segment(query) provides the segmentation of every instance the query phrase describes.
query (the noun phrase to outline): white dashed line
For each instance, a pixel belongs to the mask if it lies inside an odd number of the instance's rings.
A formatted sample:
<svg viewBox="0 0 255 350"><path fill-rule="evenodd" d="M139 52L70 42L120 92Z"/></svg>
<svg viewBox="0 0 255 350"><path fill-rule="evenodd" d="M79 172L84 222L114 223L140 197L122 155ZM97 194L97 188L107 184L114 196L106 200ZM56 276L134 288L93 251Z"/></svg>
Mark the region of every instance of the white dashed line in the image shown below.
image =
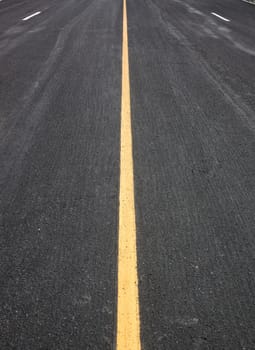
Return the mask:
<svg viewBox="0 0 255 350"><path fill-rule="evenodd" d="M224 21L229 22L230 22L230 20L226 18L221 16L214 12L211 12L211 14L219 18Z"/></svg>
<svg viewBox="0 0 255 350"><path fill-rule="evenodd" d="M252 5L255 5L255 1L253 0L241 0Z"/></svg>
<svg viewBox="0 0 255 350"><path fill-rule="evenodd" d="M24 21L26 21L35 16L39 15L41 12L42 11L37 11L39 12L36 12L22 19Z"/></svg>

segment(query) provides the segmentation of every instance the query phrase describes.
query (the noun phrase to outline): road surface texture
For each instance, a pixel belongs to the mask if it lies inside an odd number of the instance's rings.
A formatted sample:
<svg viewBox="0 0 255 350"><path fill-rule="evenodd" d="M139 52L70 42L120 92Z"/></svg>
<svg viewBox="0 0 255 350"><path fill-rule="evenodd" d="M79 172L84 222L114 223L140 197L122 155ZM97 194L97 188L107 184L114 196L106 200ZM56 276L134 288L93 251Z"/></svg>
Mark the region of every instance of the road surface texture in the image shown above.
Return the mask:
<svg viewBox="0 0 255 350"><path fill-rule="evenodd" d="M239 0L127 0L128 47L131 101L137 253L141 350L255 350L255 7ZM0 350L96 350L119 349L116 343L118 295L118 232L120 172L120 145L122 85L123 4L121 0L1 0L0 5Z"/></svg>

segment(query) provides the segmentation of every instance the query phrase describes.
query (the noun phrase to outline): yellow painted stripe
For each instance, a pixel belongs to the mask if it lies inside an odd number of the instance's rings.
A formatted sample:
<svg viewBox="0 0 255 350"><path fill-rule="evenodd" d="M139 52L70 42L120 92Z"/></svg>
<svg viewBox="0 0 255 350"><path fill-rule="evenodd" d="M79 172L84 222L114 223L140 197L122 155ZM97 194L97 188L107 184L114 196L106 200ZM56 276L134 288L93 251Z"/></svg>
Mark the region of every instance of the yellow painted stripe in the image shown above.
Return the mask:
<svg viewBox="0 0 255 350"><path fill-rule="evenodd" d="M121 112L121 140L120 163L120 183L119 206L119 233L118 256L118 294L117 317L117 350L141 350L140 339L140 328L139 305L137 269L136 229L135 216L134 191L133 168L132 139L130 103L129 61L128 58L128 40L127 21L126 0L123 0L123 31L122 54L122 89Z"/></svg>

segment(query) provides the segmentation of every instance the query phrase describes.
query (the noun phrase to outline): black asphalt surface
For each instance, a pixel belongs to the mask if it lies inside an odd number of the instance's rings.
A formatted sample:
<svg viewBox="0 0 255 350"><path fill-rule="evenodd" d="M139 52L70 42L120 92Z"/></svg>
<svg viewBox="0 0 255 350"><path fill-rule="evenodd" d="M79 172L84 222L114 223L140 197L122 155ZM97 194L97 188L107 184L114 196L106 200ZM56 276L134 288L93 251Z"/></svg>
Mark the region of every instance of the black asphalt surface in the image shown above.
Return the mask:
<svg viewBox="0 0 255 350"><path fill-rule="evenodd" d="M255 350L255 7L239 0L127 0L132 118L137 234L137 244L142 350ZM0 5L0 264L0 350L115 349L116 333L119 164L122 38L122 2L115 0L1 0ZM26 22L21 19L37 11L42 13ZM227 22L213 16L211 11L231 20Z"/></svg>

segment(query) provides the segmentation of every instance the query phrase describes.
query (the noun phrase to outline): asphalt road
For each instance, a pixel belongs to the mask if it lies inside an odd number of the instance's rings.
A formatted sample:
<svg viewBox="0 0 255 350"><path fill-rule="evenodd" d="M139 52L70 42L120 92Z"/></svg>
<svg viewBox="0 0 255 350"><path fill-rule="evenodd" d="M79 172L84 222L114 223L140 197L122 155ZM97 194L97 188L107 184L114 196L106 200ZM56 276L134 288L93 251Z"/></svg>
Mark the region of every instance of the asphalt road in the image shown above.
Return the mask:
<svg viewBox="0 0 255 350"><path fill-rule="evenodd" d="M127 0L132 127L141 344L143 350L255 350L255 7L239 0ZM0 350L49 350L116 349L119 191L123 3L115 0L1 0L0 5L0 271ZM26 20L22 20L35 12L39 14Z"/></svg>

